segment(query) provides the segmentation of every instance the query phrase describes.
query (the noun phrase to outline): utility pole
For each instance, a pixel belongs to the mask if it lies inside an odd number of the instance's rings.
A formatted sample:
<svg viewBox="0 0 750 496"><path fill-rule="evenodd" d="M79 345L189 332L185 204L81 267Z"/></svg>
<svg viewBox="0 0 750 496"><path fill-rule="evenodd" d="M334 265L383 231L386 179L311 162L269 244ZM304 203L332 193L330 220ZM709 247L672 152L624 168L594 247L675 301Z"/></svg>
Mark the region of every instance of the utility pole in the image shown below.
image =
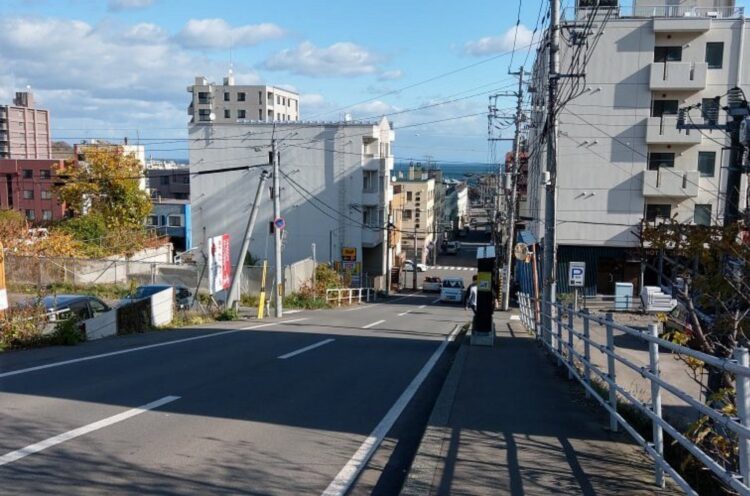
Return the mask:
<svg viewBox="0 0 750 496"><path fill-rule="evenodd" d="M560 21L559 0L550 0L549 59L547 116L547 142L546 171L548 176L545 199L545 224L543 270L543 328L551 329L552 304L556 298L556 204L557 146L557 100L560 62L559 55Z"/></svg>
<svg viewBox="0 0 750 496"><path fill-rule="evenodd" d="M269 174L265 169L261 173L255 198L253 202L247 226L244 234L242 246L239 255L237 264L234 271L230 288L226 304L227 308L231 308L235 306L241 298L240 284L242 271L246 254L249 248L250 240L257 217L258 211L258 207L264 186Z"/></svg>
<svg viewBox="0 0 750 496"><path fill-rule="evenodd" d="M508 312L510 297L510 287L512 271L514 230L516 215L517 191L517 180L520 169L520 145L521 125L523 114L522 106L523 102L523 90L524 68L521 66L518 73L513 74L518 75L519 81L517 95L517 104L515 120L515 131L513 149L514 154L512 168L510 172L506 171L510 176L510 198L508 204L508 210L506 215L507 223L505 267L505 275L503 281L503 296L502 309Z"/></svg>
<svg viewBox="0 0 750 496"><path fill-rule="evenodd" d="M391 280L391 245L392 241L391 241L393 221L393 217L392 213L389 213L387 219L387 235L386 258L386 280L385 295L387 298L390 294Z"/></svg>
<svg viewBox="0 0 750 496"><path fill-rule="evenodd" d="M274 225L275 263L276 294L275 297L275 315L278 319L283 316L283 274L282 255L281 236L282 230ZM271 155L273 170L273 207L274 221L280 218L281 214L280 209L280 181L279 160L276 140L272 138Z"/></svg>
<svg viewBox="0 0 750 496"><path fill-rule="evenodd" d="M417 281L418 263L417 231L416 224L414 228L413 239L414 246L413 275L413 290L417 290Z"/></svg>

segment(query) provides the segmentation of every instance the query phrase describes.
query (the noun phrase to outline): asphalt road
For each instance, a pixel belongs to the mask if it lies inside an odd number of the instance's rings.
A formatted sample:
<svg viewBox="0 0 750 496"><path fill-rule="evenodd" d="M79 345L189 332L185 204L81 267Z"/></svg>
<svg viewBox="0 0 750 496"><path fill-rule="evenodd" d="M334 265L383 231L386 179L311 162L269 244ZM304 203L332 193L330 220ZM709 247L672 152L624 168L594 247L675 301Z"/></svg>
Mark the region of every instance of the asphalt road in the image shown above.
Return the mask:
<svg viewBox="0 0 750 496"><path fill-rule="evenodd" d="M395 429L408 432L422 428L409 420L412 395L420 395L448 349L447 336L468 318L463 309L436 304L434 296L419 294L349 309L299 312L276 321L215 324L212 328L161 332L106 339L69 348L52 348L0 354L0 477L3 494L323 494L340 494L352 484L355 493L367 494L389 485L380 478L387 470L366 464L369 455L386 467L390 455L377 445L383 437L392 447Z"/></svg>

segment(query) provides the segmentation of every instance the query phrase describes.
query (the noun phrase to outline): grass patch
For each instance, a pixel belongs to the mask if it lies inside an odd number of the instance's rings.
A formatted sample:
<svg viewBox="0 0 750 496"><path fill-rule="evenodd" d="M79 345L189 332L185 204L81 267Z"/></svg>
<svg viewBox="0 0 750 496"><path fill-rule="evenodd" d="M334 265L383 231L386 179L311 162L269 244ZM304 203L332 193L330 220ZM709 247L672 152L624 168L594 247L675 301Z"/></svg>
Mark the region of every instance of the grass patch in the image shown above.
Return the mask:
<svg viewBox="0 0 750 496"><path fill-rule="evenodd" d="M316 296L307 292L300 292L296 293L293 293L284 298L284 307L288 308L305 309L318 309L329 308L329 305L323 297Z"/></svg>
<svg viewBox="0 0 750 496"><path fill-rule="evenodd" d="M75 285L71 283L54 283L43 286L39 288L34 284L28 284L8 283L8 291L10 292L34 295L69 294L82 294L94 296L106 300L114 300L121 299L128 295L132 290L130 286L113 284L97 284Z"/></svg>

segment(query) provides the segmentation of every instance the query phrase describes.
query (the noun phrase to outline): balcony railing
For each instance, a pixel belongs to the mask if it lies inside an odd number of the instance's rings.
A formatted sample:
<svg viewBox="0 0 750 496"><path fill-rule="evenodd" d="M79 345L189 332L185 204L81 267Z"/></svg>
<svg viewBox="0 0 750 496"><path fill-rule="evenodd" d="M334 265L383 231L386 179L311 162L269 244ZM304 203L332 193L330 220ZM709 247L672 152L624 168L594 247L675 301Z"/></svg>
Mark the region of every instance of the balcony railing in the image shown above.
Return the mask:
<svg viewBox="0 0 750 496"><path fill-rule="evenodd" d="M655 62L650 64L650 90L701 90L706 88L707 63L703 62Z"/></svg>
<svg viewBox="0 0 750 496"><path fill-rule="evenodd" d="M699 171L685 171L679 170L669 167L661 167L657 170L650 170L644 171L643 178L643 197L650 197L677 198L685 198L696 197L698 193L699 181Z"/></svg>
<svg viewBox="0 0 750 496"><path fill-rule="evenodd" d="M702 136L700 132L696 130L683 130L677 129L677 116L663 116L661 117L651 117L647 119L646 140L646 144L674 144L691 145L700 144Z"/></svg>
<svg viewBox="0 0 750 496"><path fill-rule="evenodd" d="M565 21L575 21L588 20L591 16L602 17L608 14L613 17L620 18L738 18L744 17L744 7L690 7L675 5L621 5L616 7L582 8L569 7L563 10L561 18Z"/></svg>

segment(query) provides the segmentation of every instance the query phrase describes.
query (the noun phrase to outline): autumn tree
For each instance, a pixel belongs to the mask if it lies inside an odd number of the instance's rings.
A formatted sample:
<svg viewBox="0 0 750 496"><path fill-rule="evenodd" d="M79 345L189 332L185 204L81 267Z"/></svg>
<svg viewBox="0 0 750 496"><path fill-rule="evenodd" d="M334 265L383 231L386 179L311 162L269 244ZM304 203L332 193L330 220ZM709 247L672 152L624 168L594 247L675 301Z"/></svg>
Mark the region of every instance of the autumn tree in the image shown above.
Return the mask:
<svg viewBox="0 0 750 496"><path fill-rule="evenodd" d="M84 162L68 161L63 169L57 171L58 180L57 193L61 201L65 203L66 207L76 215L86 215L99 216L107 229L140 229L145 218L151 212L151 203L147 193L140 188L140 179L144 173L142 163L132 154L125 154L119 146L104 146L87 148Z"/></svg>

